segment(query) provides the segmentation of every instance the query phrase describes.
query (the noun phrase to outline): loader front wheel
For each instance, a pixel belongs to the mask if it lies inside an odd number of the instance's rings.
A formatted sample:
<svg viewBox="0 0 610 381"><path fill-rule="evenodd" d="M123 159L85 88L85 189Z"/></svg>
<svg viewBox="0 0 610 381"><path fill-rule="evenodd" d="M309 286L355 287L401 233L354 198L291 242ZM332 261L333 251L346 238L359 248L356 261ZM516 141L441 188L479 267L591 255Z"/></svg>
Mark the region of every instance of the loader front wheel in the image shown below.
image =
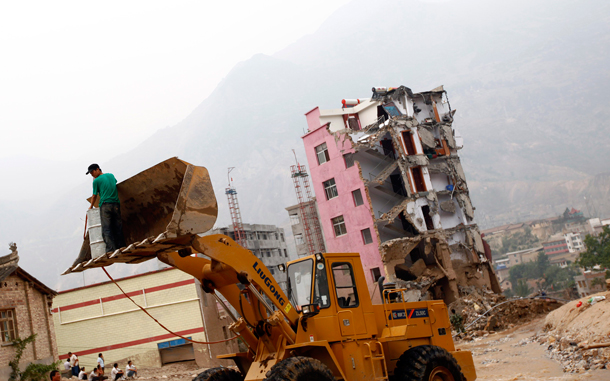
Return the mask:
<svg viewBox="0 0 610 381"><path fill-rule="evenodd" d="M422 345L410 349L403 353L398 360L394 374L394 381L465 381L465 378L457 361L448 351L438 346Z"/></svg>
<svg viewBox="0 0 610 381"><path fill-rule="evenodd" d="M309 381L313 380L318 381L333 381L334 377L331 371L320 360L308 357L299 356L288 358L274 365L266 375L265 381Z"/></svg>
<svg viewBox="0 0 610 381"><path fill-rule="evenodd" d="M211 368L201 373L194 378L193 377L193 381L244 381L244 376L240 372L233 369L221 367L217 367L215 368Z"/></svg>

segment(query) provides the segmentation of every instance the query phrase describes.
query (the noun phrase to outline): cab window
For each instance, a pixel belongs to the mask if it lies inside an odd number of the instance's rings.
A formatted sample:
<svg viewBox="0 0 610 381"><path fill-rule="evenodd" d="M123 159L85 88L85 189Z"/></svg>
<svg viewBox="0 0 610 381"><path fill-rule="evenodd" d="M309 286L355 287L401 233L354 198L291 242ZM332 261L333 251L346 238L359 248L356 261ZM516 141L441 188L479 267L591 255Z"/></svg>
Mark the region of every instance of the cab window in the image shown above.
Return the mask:
<svg viewBox="0 0 610 381"><path fill-rule="evenodd" d="M359 306L359 302L358 297L353 270L351 264L347 263L332 263L332 270L333 278L335 283L338 306L341 308L354 308Z"/></svg>
<svg viewBox="0 0 610 381"><path fill-rule="evenodd" d="M311 259L291 264L288 268L288 296L292 304L296 306L311 304L311 287L312 283L313 261Z"/></svg>
<svg viewBox="0 0 610 381"><path fill-rule="evenodd" d="M327 275L325 266L324 261L316 261L316 272L314 290L314 303L316 303L322 308L328 308L330 305L330 295L329 291Z"/></svg>

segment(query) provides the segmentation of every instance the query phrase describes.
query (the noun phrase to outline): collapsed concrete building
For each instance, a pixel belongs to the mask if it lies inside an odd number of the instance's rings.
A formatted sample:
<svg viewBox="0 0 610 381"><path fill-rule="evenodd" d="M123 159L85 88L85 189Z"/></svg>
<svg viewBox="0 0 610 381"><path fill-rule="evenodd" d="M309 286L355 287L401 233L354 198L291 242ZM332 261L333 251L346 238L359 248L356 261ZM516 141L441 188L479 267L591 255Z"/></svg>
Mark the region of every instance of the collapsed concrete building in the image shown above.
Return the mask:
<svg viewBox="0 0 610 381"><path fill-rule="evenodd" d="M465 174L458 153L464 142L452 126L454 113L442 86L426 92L414 93L406 86L395 88L374 88L370 99L345 99L339 109L321 110L317 107L306 113L308 131L303 138L328 252L360 252L371 290L380 276L386 276L386 282L393 282L412 289L412 299L442 298L449 303L460 297L460 286L470 286L500 292L500 287L485 251L483 240L474 219L474 208L471 202Z"/></svg>

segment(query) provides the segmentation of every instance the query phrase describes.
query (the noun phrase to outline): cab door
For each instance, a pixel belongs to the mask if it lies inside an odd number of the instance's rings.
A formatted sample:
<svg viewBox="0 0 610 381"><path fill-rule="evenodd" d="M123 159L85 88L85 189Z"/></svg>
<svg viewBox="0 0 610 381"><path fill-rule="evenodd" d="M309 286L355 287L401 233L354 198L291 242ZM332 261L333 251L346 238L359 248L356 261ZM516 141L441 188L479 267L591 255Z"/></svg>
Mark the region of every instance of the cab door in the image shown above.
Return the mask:
<svg viewBox="0 0 610 381"><path fill-rule="evenodd" d="M360 297L367 297L366 293L360 296L356 284L353 261L350 259L339 259L330 263L330 270L334 291L335 304L337 307L337 317L341 331L341 336L352 336L358 334L366 334L366 327L363 309L360 302Z"/></svg>

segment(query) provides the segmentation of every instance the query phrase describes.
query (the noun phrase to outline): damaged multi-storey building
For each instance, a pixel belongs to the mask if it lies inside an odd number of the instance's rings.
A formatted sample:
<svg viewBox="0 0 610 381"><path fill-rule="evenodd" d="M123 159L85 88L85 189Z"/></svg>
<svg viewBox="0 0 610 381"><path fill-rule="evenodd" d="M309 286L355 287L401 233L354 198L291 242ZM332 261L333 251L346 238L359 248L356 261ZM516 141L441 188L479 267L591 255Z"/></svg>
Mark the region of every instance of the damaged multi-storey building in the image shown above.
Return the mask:
<svg viewBox="0 0 610 381"><path fill-rule="evenodd" d="M406 86L395 88L374 88L370 99L344 99L339 109L321 110L317 107L307 113L308 132L303 137L328 252L359 252L372 290L380 276L385 276L386 280L412 289L412 299L442 298L449 303L460 297L460 286L471 286L500 292L500 288L485 251L483 240L474 219L474 208L471 202L465 174L457 151L463 147L462 139L452 126L454 114L443 86L426 92L414 93Z"/></svg>

